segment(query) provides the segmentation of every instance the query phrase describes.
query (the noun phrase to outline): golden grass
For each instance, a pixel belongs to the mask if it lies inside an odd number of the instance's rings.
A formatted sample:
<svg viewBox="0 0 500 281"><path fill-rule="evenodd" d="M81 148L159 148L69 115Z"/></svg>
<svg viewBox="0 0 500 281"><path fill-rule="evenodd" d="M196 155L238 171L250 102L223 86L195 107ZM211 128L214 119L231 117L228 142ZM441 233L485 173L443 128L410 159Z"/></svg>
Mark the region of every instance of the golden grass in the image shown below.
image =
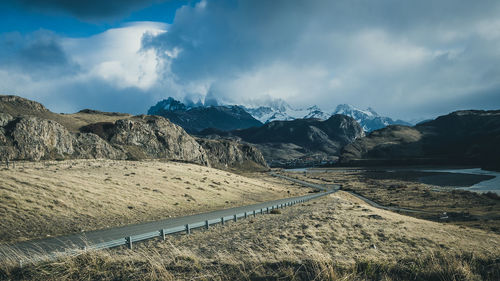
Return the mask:
<svg viewBox="0 0 500 281"><path fill-rule="evenodd" d="M192 164L156 161L77 160L17 163L15 168L0 169L0 216L2 220L0 227L0 242L12 242L111 227L160 219L249 204L307 193L307 189L286 184L265 174L243 176L220 170Z"/></svg>
<svg viewBox="0 0 500 281"><path fill-rule="evenodd" d="M442 187L421 183L417 179L424 174L409 171L393 173L389 173L352 168L343 168L341 169L328 169L328 172L286 173L286 175L304 180L321 184L342 184L344 189L353 191L385 206L394 206L423 211L428 213L416 213L408 214L416 217L434 220L439 220L443 212L447 212L451 216L447 222L459 225L478 228L500 233L500 200L496 199L491 196L460 190L450 187Z"/></svg>
<svg viewBox="0 0 500 281"><path fill-rule="evenodd" d="M373 208L346 193L340 192L315 201L281 210L281 214L267 215L205 230L196 230L190 235L168 236L167 241L154 240L137 244L133 250L122 248L98 252L89 252L79 256L20 267L15 264L0 264L0 278L16 280L324 280L498 280L500 276L500 236L477 229L469 229L417 219Z"/></svg>

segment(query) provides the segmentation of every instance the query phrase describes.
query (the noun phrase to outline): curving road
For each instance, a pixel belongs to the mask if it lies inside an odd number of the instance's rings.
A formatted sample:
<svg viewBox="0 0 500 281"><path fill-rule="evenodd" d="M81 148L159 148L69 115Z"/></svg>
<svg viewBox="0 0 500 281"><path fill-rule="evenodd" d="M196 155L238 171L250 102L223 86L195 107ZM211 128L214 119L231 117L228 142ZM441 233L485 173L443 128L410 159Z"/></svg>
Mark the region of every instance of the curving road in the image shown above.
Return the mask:
<svg viewBox="0 0 500 281"><path fill-rule="evenodd" d="M329 190L329 191L301 196L276 200L250 205L185 216L113 228L81 233L51 238L21 242L10 245L4 245L0 246L0 258L10 257L15 253L22 253L30 260L36 260L37 258L50 256L55 253L60 253L65 252L70 253L87 248L103 249L126 244L134 237L140 237L133 241L148 239L164 234L167 229L167 234L185 231L189 231L189 226L187 230L185 225L191 225L192 228L199 227L206 227L206 222L210 225L225 221L234 220L236 215L239 218L254 215L254 211L258 214L269 212L268 208L270 209L288 206L330 194L338 190Z"/></svg>

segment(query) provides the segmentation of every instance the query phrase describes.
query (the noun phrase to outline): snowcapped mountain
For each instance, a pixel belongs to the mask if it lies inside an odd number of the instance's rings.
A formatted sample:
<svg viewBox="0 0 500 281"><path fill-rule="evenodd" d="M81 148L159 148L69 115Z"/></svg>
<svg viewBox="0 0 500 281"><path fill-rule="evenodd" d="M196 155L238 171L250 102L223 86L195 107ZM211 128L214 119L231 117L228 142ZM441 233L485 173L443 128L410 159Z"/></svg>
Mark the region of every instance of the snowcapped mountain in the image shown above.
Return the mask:
<svg viewBox="0 0 500 281"><path fill-rule="evenodd" d="M184 128L189 133L197 133L205 129L211 128L226 131L238 129L243 129L255 126L260 126L263 124L254 118L240 106L232 105L222 106L197 103L196 104L191 102L187 105L170 97L159 102L148 110L148 115L159 115L167 118L172 122Z"/></svg>
<svg viewBox="0 0 500 281"><path fill-rule="evenodd" d="M332 114L339 114L349 116L355 119L360 124L364 131L369 132L379 129L383 128L389 125L404 125L411 126L411 124L402 120L394 120L388 117L384 117L379 115L371 108L364 110L359 109L351 105L345 104L339 104L335 110Z"/></svg>
<svg viewBox="0 0 500 281"><path fill-rule="evenodd" d="M325 113L317 106L312 106L308 108L304 109L297 109L293 108L283 100L279 99L271 102L268 105L255 107L245 107L245 110L249 113L255 118L263 123L268 123L274 121L280 120L281 121L286 120L290 120L310 118L317 118L323 120L329 119L330 115Z"/></svg>
<svg viewBox="0 0 500 281"><path fill-rule="evenodd" d="M413 124L400 120L394 120L388 117L381 116L371 108L363 110L347 104L339 104L331 114L327 113L315 105L307 108L301 109L294 108L280 98L257 106L221 105L215 100L203 103L199 101L196 103L189 101L181 102L170 97L159 102L148 110L148 114L161 115L169 118L191 131L199 131L200 129L212 127L226 130L232 128L244 128L253 126L257 126L261 123L265 124L274 121L288 121L298 119L303 119L314 118L322 120L327 120L331 115L338 114L345 115L354 118L361 126L365 132L370 132L394 124L411 126ZM220 123L223 121L222 116L226 116L229 120L236 119L229 125ZM222 118L216 122L212 120L216 117L215 111L218 114L230 114L230 117L225 115L217 116ZM204 125L200 127L194 124L194 120L199 123L203 123ZM175 121L182 116L182 121ZM214 123L204 124L209 121ZM209 111L213 113L208 114Z"/></svg>
<svg viewBox="0 0 500 281"><path fill-rule="evenodd" d="M191 108L191 106L187 106L183 103L171 97L168 98L158 102L157 104L151 107L148 111L148 115L154 115L163 110L168 111L187 110Z"/></svg>

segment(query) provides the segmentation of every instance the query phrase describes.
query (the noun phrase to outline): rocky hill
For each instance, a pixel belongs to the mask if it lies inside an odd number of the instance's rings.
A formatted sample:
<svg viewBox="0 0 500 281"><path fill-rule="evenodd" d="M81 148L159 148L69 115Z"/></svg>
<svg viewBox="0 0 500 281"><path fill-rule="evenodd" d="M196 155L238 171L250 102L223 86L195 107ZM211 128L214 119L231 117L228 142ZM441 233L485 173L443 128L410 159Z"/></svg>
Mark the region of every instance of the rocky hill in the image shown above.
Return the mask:
<svg viewBox="0 0 500 281"><path fill-rule="evenodd" d="M169 119L172 122L182 127L189 133L196 133L204 129L211 128L215 128L221 130L229 130L242 129L262 125L262 123L254 118L240 106L200 106L194 107L188 106L172 98L167 99L159 102L148 110L148 114L162 116Z"/></svg>
<svg viewBox="0 0 500 281"><path fill-rule="evenodd" d="M29 160L82 158L87 159L97 158L114 159L147 159L158 158L195 163L202 165L211 165L222 168L231 168L244 165L263 168L267 167L260 152L254 148L234 141L209 141L209 146L202 140L198 140L188 134L179 126L174 124L163 117L142 115L134 116L118 113L108 113L91 110L84 110L74 114L60 114L52 113L39 103L15 96L0 96L0 160Z"/></svg>
<svg viewBox="0 0 500 281"><path fill-rule="evenodd" d="M443 164L476 164L486 166L500 166L500 110L491 111L470 110L466 111L459 111L425 122L420 123L414 127L400 126L390 126L373 132L367 136L359 139L344 148L340 159L341 163L380 163Z"/></svg>
<svg viewBox="0 0 500 281"><path fill-rule="evenodd" d="M298 119L290 121L273 121L262 126L240 130L236 130L229 132L225 132L214 130L207 130L200 132L201 135L213 138L221 137L228 138L236 138L256 145L262 152L267 162L274 166L301 166L311 164L318 164L325 161L335 161L342 147L360 137L364 136L364 132L357 122L353 118L343 115L335 115L324 121L317 119Z"/></svg>

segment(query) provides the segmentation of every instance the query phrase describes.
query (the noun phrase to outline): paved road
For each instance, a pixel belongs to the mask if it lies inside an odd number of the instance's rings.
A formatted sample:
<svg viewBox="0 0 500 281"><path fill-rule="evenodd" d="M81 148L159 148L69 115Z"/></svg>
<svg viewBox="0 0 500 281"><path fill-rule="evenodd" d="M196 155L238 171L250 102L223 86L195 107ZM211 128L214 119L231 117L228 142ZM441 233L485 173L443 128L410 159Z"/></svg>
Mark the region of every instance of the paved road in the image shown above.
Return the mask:
<svg viewBox="0 0 500 281"><path fill-rule="evenodd" d="M171 229L180 228L182 230L186 224L198 224L207 220L216 220L210 223L220 222L220 218L223 217L227 220L233 219L234 214L241 214L247 212L252 216L254 210L266 209L268 207L284 204L326 195L334 192L337 190L330 190L330 191L302 196L282 199L256 204L220 210L204 213L149 222L108 229L94 231L58 237L17 243L9 246L5 245L0 247L0 259L2 256L10 256L11 249L29 256L45 255L48 253L63 252L67 250L81 249L86 246L92 247L94 245L128 237L161 230L162 229Z"/></svg>
<svg viewBox="0 0 500 281"><path fill-rule="evenodd" d="M388 206L384 206L377 203L363 196L351 191L345 191L352 195L362 200L368 204L372 206L377 208L391 211L395 211L411 213L432 213L430 212L403 208Z"/></svg>
<svg viewBox="0 0 500 281"><path fill-rule="evenodd" d="M317 189L322 190L324 191L333 189L338 190L339 188L339 186L337 186L330 188L323 186L325 185L316 184L300 180L283 175L270 172L269 174L272 176L277 177L300 184L304 186Z"/></svg>
<svg viewBox="0 0 500 281"><path fill-rule="evenodd" d="M345 191L356 197L362 200L368 204L374 207L381 209L392 211L396 211L412 213L429 213L429 212L410 209L388 206L384 206L377 203L363 196L351 191ZM270 175L277 177L279 177L290 181L301 184L308 187L315 188L323 190L328 190L328 188L323 185L311 183L293 178L284 175L273 173L271 171ZM340 187L336 186L336 190L340 189L338 188Z"/></svg>

